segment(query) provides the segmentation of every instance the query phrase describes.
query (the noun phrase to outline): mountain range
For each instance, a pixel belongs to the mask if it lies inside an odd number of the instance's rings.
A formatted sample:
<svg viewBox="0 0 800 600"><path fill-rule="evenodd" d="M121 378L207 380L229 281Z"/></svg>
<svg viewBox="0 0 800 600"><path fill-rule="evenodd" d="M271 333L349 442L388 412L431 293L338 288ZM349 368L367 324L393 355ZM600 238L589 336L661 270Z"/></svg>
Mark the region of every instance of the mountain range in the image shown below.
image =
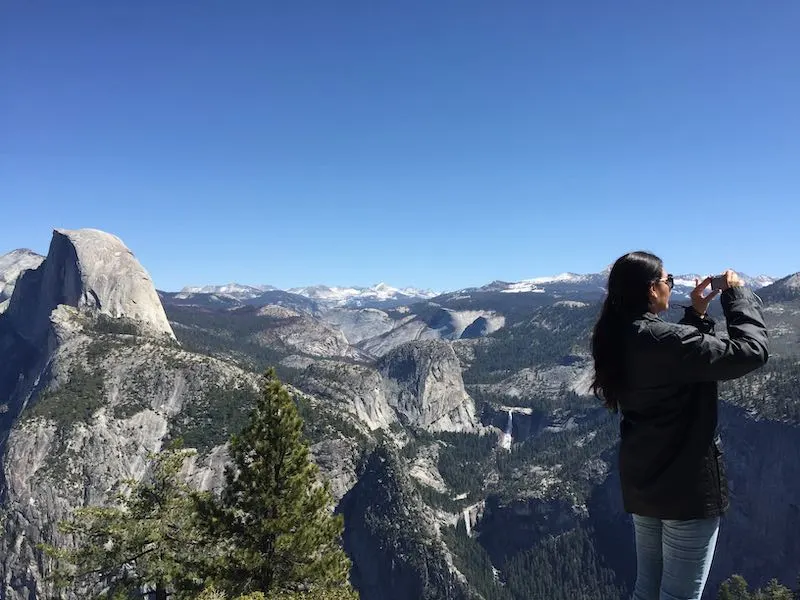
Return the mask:
<svg viewBox="0 0 800 600"><path fill-rule="evenodd" d="M221 285L192 285L183 287L179 292L158 292L181 304L220 305L252 304L259 299L271 300L267 292L282 292L310 299L319 308L345 307L358 308L390 308L438 298L465 298L472 294L493 293L534 293L565 297L579 295L586 297L603 296L610 267L598 273L587 274L565 273L554 276L541 276L514 282L494 281L486 285L440 293L411 287L397 288L382 282L369 287L316 285L283 289L270 285L247 285L233 282ZM0 257L0 302L9 298L15 279L22 270L36 267L44 258L29 250L16 250ZM702 275L692 274L675 275L675 295L686 298L693 288L695 279L704 279ZM769 286L777 280L773 277L762 275L752 277L745 274L740 274L747 286L755 290Z"/></svg>
<svg viewBox="0 0 800 600"><path fill-rule="evenodd" d="M322 305L343 307L382 307L397 306L430 299L445 295L452 296L486 292L573 294L578 292L603 294L609 270L594 274L563 273L559 275L539 277L513 282L495 281L480 287L464 289L441 293L415 288L396 288L382 282L370 287L344 287L320 285L287 289L283 291L309 298ZM198 294L209 294L241 300L250 300L258 297L267 291L278 290L273 286L265 285L251 286L233 283L224 285L188 286L179 291L181 295ZM686 297L693 288L695 279L704 279L701 275L687 274L675 276L675 293ZM754 277L740 274L749 288L760 289L773 283L775 278L763 275Z"/></svg>
<svg viewBox="0 0 800 600"><path fill-rule="evenodd" d="M227 460L227 439L242 426L263 370L272 365L294 394L314 459L330 487L345 522L344 547L353 562L351 577L363 600L528 600L615 600L629 596L635 572L631 522L622 509L616 465L618 422L587 391L593 369L587 348L608 273L543 277L437 294L379 286L363 289L322 287L279 290L266 286L204 286L157 293L145 268L117 236L94 230L55 230L47 257L21 250L1 257L0 360L0 493L4 533L0 540L0 598L11 600L52 597L51 565L41 554L40 543L70 543L54 526L77 506L103 504L116 481L148 477L148 455L178 436L198 453L183 466L188 482L201 489L218 490ZM733 490L706 598L714 598L719 582L736 572L760 586L773 576L793 586L800 566L800 341L800 272L778 279L754 278L747 283L759 290L772 341L768 367L743 380L721 384L720 428ZM688 292L693 277L677 277L676 296Z"/></svg>

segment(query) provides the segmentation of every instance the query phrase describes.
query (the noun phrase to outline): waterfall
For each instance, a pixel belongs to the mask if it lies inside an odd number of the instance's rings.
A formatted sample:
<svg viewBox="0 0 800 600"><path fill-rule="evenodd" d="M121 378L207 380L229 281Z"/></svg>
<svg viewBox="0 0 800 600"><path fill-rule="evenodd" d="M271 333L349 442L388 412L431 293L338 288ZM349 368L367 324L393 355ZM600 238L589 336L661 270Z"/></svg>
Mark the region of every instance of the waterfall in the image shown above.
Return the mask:
<svg viewBox="0 0 800 600"><path fill-rule="evenodd" d="M507 450L510 450L512 442L513 420L513 414L511 408L508 411L508 418L506 428L501 440L501 447Z"/></svg>
<svg viewBox="0 0 800 600"><path fill-rule="evenodd" d="M463 510L463 514L465 522L465 527L467 535L467 536L471 536L471 526L470 513L469 508L464 508Z"/></svg>

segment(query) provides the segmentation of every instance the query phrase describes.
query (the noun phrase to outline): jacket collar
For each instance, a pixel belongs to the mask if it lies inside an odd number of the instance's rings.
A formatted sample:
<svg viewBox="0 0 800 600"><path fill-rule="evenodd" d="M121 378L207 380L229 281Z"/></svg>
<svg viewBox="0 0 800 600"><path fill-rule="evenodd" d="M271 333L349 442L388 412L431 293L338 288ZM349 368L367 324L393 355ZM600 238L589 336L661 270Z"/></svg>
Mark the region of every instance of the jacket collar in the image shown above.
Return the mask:
<svg viewBox="0 0 800 600"><path fill-rule="evenodd" d="M645 320L653 322L659 322L664 320L661 317L654 313L648 311L648 312L644 313L638 320Z"/></svg>

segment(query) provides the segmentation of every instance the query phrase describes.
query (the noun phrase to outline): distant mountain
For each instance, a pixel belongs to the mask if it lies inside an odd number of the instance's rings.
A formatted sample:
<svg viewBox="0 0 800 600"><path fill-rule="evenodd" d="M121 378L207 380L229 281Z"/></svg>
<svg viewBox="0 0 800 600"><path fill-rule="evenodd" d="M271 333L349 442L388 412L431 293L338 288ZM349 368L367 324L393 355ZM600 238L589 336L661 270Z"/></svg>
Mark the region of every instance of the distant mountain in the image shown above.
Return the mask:
<svg viewBox="0 0 800 600"><path fill-rule="evenodd" d="M270 305L282 306L297 311L310 314L318 314L322 310L317 302L307 297L273 288L253 295L242 292L239 297L226 293L194 292L183 291L179 292L158 292L162 302L167 307L194 307L203 309L224 310L231 310L249 306L260 307Z"/></svg>
<svg viewBox="0 0 800 600"><path fill-rule="evenodd" d="M585 301L600 300L604 295L610 267L599 273L579 274L568 272L553 276L541 276L515 282L495 281L483 286L463 289L440 294L416 288L395 288L383 282L370 287L318 285L292 288L284 291L268 285L252 286L233 283L220 286L187 286L177 293L170 293L169 302L173 304L214 305L219 306L227 303L226 299L240 300L247 304L277 303L292 306L306 312L318 309L343 308L374 308L389 309L432 300L438 304L449 305L455 301L456 308L471 309L477 308L496 309L520 303L527 305L540 303L529 296L540 293L547 302L552 298ZM696 275L687 274L675 276L675 295L687 297L693 288ZM274 302L271 292L301 296L315 302L315 307L306 306L301 308L295 302ZM742 275L747 285L753 289L759 289L773 283L775 279L768 276L751 277ZM497 297L496 294L510 295L523 294L521 298ZM205 299L199 295L209 295Z"/></svg>
<svg viewBox="0 0 800 600"><path fill-rule="evenodd" d="M514 282L509 282L497 280L483 286L463 289L442 294L429 301L435 305L458 311L471 310L482 310L493 311L506 317L508 325L525 316L539 307L547 306L559 301L589 303L602 301L606 293L607 280L610 267L599 273L588 274L564 273L553 276L542 276ZM688 297L694 286L695 274L675 275L675 289L672 296L679 304ZM759 289L775 280L771 277L765 276L752 277L742 275L747 285L753 289Z"/></svg>
<svg viewBox="0 0 800 600"><path fill-rule="evenodd" d="M609 270L607 269L602 272L594 274L586 274L564 273L554 276L537 277L513 283L496 281L480 288L474 288L463 291L495 292L510 293L535 293L572 294L582 292L605 292ZM695 279L702 279L706 276L691 274L675 275L675 289L678 294L688 294L695 286ZM755 277L740 274L747 286L753 289L759 289L774 282L774 278L762 275Z"/></svg>
<svg viewBox="0 0 800 600"><path fill-rule="evenodd" d="M24 271L38 268L44 259L44 257L28 249L19 249L0 256L0 311L2 313L7 300L11 297L14 288L19 277Z"/></svg>
<svg viewBox="0 0 800 600"><path fill-rule="evenodd" d="M687 296L694 288L696 279L703 280L707 275L687 274L675 276L675 291L679 294L683 294ZM743 280L746 286L754 290L758 290L774 282L775 278L766 275L750 276L739 272L739 275Z"/></svg>
<svg viewBox="0 0 800 600"><path fill-rule="evenodd" d="M798 272L778 280L763 288L759 292L760 297L766 301L778 302L795 300L800 299L800 272Z"/></svg>
<svg viewBox="0 0 800 600"><path fill-rule="evenodd" d="M392 308L411 304L434 297L436 293L430 291L413 288L395 288L383 282L370 287L349 287L320 285L300 287L284 290L268 285L246 285L231 283L224 285L187 286L177 293L169 293L169 301L174 304L178 303L199 305L218 304L221 299L234 299L251 305L260 303L262 299L274 304L271 292L300 296L312 301L315 309L320 308L348 307L353 308ZM200 295L213 295L216 299L203 299ZM302 309L309 311L310 305Z"/></svg>
<svg viewBox="0 0 800 600"><path fill-rule="evenodd" d="M243 300L224 294L208 293L204 293L200 292L196 293L183 291L179 292L166 292L159 290L158 294L164 306L187 306L210 309L231 309L243 306Z"/></svg>
<svg viewBox="0 0 800 600"><path fill-rule="evenodd" d="M222 285L186 286L178 294L214 294L218 296L225 296L237 299L248 299L256 297L267 291L277 290L274 286L266 285L258 285L254 286L235 283L231 283Z"/></svg>
<svg viewBox="0 0 800 600"><path fill-rule="evenodd" d="M371 287L332 287L321 285L289 289L289 292L305 296L325 305L341 307L379 307L388 308L396 306L405 305L435 297L436 293L430 291L413 288L395 288L382 282Z"/></svg>

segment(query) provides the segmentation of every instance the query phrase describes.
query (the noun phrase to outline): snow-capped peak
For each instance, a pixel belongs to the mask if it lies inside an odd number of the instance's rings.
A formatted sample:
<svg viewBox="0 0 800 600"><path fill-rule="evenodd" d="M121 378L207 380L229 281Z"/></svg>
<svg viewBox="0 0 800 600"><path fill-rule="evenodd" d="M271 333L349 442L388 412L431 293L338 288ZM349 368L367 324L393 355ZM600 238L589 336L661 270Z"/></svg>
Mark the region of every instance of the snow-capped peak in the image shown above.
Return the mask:
<svg viewBox="0 0 800 600"><path fill-rule="evenodd" d="M583 287L587 286L596 287L604 285L607 275L602 274L578 274L570 272L566 272L553 276L541 276L528 279L513 283L503 284L500 291L504 293L544 293L556 287L573 286L578 286ZM497 282L489 285L495 288L498 286Z"/></svg>
<svg viewBox="0 0 800 600"><path fill-rule="evenodd" d="M222 285L186 286L180 292L180 294L212 294L240 299L246 299L258 297L267 291L275 290L274 286L264 285L246 285L235 283L230 283Z"/></svg>
<svg viewBox="0 0 800 600"><path fill-rule="evenodd" d="M775 279L769 276L763 275L752 277L742 273L739 274L746 286L756 290L774 283ZM674 275L675 288L694 288L697 281L701 281L709 275L691 274Z"/></svg>
<svg viewBox="0 0 800 600"><path fill-rule="evenodd" d="M520 283L541 284L564 282L583 281L586 276L576 274L574 273L566 272L555 276L549 276L537 277L521 281Z"/></svg>
<svg viewBox="0 0 800 600"><path fill-rule="evenodd" d="M320 302L338 306L353 305L360 306L371 303L378 303L395 302L431 298L438 294L430 291L413 288L396 288L382 282L369 287L332 287L321 285L288 289L289 292L305 296Z"/></svg>

